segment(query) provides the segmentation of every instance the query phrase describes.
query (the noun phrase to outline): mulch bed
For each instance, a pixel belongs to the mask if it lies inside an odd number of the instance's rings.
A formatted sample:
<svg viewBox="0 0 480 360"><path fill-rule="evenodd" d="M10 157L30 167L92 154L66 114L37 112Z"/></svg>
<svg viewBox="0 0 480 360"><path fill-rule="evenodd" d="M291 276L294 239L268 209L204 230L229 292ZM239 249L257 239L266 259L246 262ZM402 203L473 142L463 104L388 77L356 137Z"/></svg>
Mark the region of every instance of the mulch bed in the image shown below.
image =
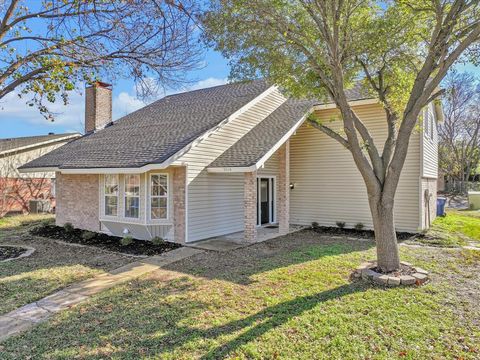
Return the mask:
<svg viewBox="0 0 480 360"><path fill-rule="evenodd" d="M10 247L0 246L0 261L18 257L19 256L26 252L29 249L18 247Z"/></svg>
<svg viewBox="0 0 480 360"><path fill-rule="evenodd" d="M364 239L369 239L374 240L374 232L371 230L362 230L333 227L318 226L311 229L323 235L345 236L350 237L356 237ZM405 232L397 232L397 240L400 241L409 239L416 234Z"/></svg>
<svg viewBox="0 0 480 360"><path fill-rule="evenodd" d="M98 247L102 249L133 255L144 255L149 256L158 255L180 247L181 245L165 241L161 244L154 244L150 241L138 240L134 240L130 245L122 245L120 242L121 238L100 233L94 233L88 232L90 236L87 239L82 236L86 231L78 229L74 229L70 231L66 231L65 228L53 225L42 225L29 231L32 235L61 240L65 242L78 244Z"/></svg>
<svg viewBox="0 0 480 360"><path fill-rule="evenodd" d="M413 267L402 264L401 264L399 270L392 272L388 272L390 273L385 272L381 269L378 267L376 267L372 268L372 270L378 273L383 274L394 276L398 276L397 277L404 275L411 275L416 272L414 268Z"/></svg>

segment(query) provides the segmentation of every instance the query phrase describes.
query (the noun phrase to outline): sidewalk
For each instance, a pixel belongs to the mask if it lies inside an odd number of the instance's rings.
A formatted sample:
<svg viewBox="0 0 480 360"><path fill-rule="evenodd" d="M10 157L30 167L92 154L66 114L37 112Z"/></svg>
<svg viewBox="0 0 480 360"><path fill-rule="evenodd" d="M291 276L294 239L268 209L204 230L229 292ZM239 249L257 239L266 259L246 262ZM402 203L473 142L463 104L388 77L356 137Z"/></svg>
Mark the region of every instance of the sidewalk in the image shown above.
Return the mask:
<svg viewBox="0 0 480 360"><path fill-rule="evenodd" d="M20 332L32 328L36 324L46 320L56 313L86 300L91 296L117 285L158 269L162 267L202 252L202 250L195 249L187 247L182 247L158 256L151 257L125 265L112 271L72 285L64 289L54 293L38 301L23 306L4 315L0 315L0 341L4 340L11 336Z"/></svg>

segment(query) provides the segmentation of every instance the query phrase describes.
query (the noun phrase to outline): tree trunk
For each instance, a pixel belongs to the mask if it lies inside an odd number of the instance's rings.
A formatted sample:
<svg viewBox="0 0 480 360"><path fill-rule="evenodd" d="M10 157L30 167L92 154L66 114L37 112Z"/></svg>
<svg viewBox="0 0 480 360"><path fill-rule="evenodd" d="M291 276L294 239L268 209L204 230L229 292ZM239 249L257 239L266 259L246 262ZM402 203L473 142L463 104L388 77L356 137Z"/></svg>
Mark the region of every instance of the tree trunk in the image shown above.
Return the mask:
<svg viewBox="0 0 480 360"><path fill-rule="evenodd" d="M370 199L370 205L374 227L377 255L377 266L384 272L391 272L400 269L400 261L396 234L394 220L393 206L394 204L393 200L386 201L381 198L375 197Z"/></svg>

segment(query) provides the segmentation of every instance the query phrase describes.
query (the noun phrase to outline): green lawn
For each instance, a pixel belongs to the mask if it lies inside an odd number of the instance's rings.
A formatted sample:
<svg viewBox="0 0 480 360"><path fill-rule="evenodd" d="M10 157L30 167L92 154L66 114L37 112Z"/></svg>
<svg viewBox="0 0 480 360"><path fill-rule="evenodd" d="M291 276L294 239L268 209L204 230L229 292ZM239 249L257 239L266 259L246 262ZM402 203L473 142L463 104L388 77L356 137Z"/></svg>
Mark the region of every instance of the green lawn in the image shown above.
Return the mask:
<svg viewBox="0 0 480 360"><path fill-rule="evenodd" d="M37 225L42 221L52 220L52 216L39 215L19 216L0 218L0 244L27 245L36 248L35 253L30 257L12 261L0 263L0 314L6 313L16 308L42 298L67 285L93 276L107 270L115 268L132 261L132 258L103 252L93 249L76 247L60 244L54 241L32 236L28 232L32 227Z"/></svg>
<svg viewBox="0 0 480 360"><path fill-rule="evenodd" d="M480 211L454 210L448 210L446 217L437 217L432 226L424 238L419 239L417 240L423 243L432 245L451 246L459 246L468 245L472 243L480 245Z"/></svg>
<svg viewBox="0 0 480 360"><path fill-rule="evenodd" d="M226 253L203 253L93 297L88 302L61 313L30 331L0 344L0 359L107 359L220 359L451 359L478 359L480 355L480 310L478 306L480 295L480 257L477 252L455 249L401 247L402 258L432 272L432 282L419 288L382 288L348 280L351 271L363 261L375 257L373 242L330 239L311 231L303 231L246 248Z"/></svg>

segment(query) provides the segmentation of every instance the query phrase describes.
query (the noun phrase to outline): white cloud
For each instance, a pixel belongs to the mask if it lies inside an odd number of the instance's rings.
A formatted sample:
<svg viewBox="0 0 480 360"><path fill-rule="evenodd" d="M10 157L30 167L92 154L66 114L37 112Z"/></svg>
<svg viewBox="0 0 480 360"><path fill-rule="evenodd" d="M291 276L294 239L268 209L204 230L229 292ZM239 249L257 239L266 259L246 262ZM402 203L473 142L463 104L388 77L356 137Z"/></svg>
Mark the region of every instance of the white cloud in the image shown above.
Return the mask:
<svg viewBox="0 0 480 360"><path fill-rule="evenodd" d="M112 103L113 113L112 115L113 119L117 119L126 115L147 105L142 101L134 96L131 95L126 92L122 92L114 98Z"/></svg>
<svg viewBox="0 0 480 360"><path fill-rule="evenodd" d="M227 83L227 79L225 78L221 78L209 77L209 78L202 80L199 81L190 87L189 86L189 90L194 90L211 87L216 86L223 85Z"/></svg>
<svg viewBox="0 0 480 360"><path fill-rule="evenodd" d="M35 106L31 107L26 104L29 97L19 98L16 92L8 94L5 98L0 101L0 129L3 127L14 127L21 123L25 126L32 126L33 129L39 130L31 133L45 133L45 131L59 132L68 131L83 131L84 115L84 94L76 91L69 93L69 103L65 106L60 98L54 103L47 103L49 109L55 116L55 122L47 121L39 112ZM113 119L117 119L145 106L147 104L134 95L135 91L133 86L130 92L122 91L112 99L113 103ZM174 94L180 92L200 89L225 84L228 79L222 78L209 77L192 84L179 91L166 91L168 95Z"/></svg>

